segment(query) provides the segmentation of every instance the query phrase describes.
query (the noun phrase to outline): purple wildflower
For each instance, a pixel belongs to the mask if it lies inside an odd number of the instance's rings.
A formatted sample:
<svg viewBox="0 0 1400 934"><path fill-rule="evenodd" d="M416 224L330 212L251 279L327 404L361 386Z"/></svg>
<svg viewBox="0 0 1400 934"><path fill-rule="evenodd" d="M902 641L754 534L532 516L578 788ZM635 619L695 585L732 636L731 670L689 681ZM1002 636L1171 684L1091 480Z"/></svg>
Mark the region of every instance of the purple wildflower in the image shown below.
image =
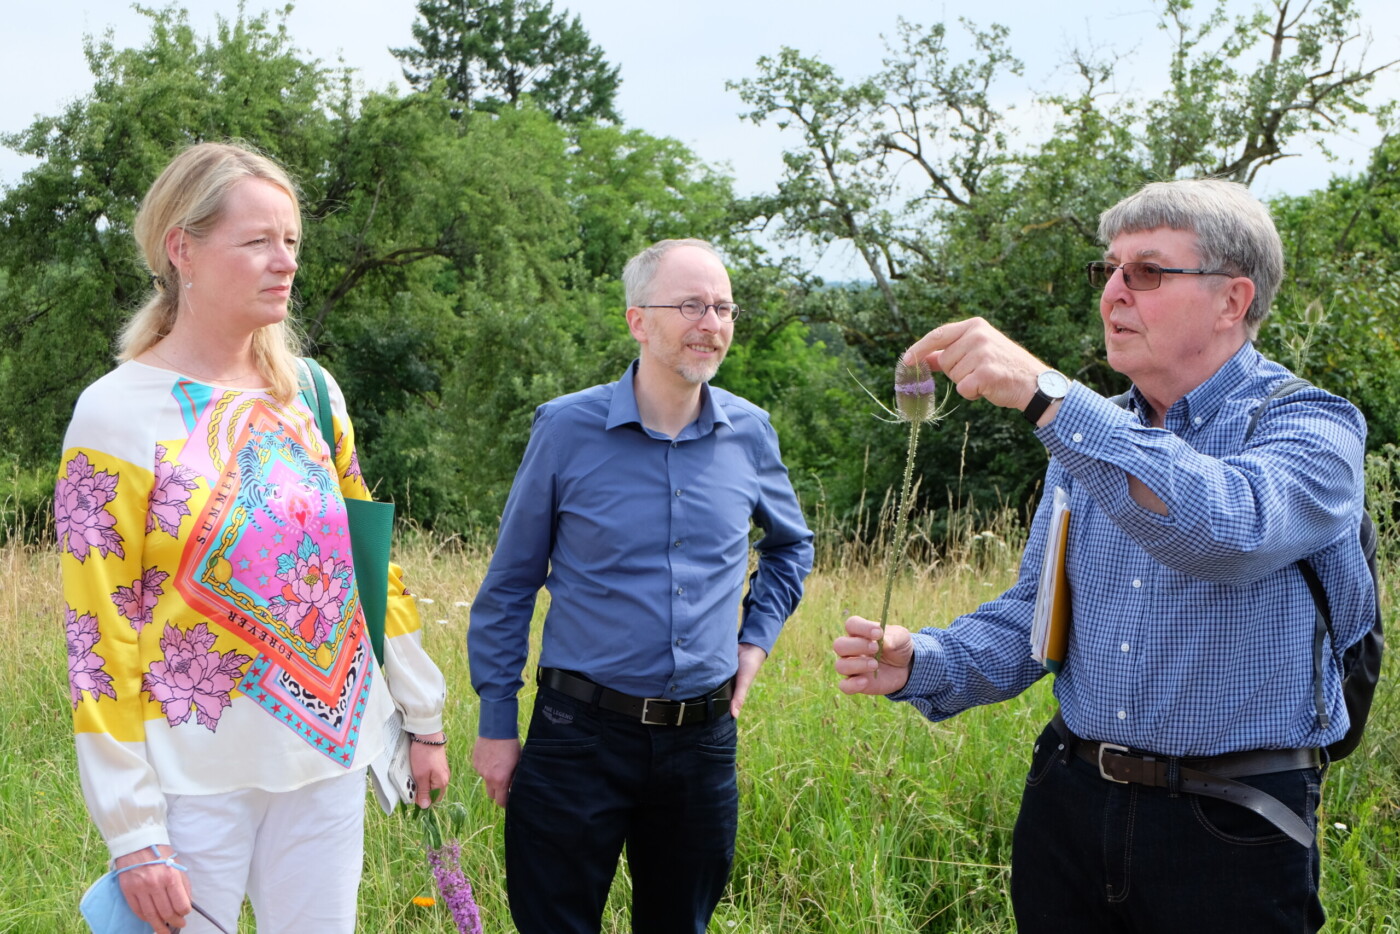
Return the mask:
<svg viewBox="0 0 1400 934"><path fill-rule="evenodd" d="M439 847L428 849L427 854L434 878L453 919L459 934L482 934L479 910L475 902L472 887L460 865L460 845L455 839L446 841Z"/></svg>

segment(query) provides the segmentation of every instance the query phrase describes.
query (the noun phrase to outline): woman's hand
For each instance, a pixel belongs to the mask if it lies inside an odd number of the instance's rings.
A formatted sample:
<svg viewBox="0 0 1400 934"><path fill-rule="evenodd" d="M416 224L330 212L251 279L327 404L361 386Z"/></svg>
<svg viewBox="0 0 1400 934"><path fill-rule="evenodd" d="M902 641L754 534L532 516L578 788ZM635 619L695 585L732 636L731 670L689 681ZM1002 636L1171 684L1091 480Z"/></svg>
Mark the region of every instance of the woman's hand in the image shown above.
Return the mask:
<svg viewBox="0 0 1400 934"><path fill-rule="evenodd" d="M446 754L445 733L440 731L434 734L416 734L410 737L410 766L416 789L416 805L421 808L430 807L447 788L450 778L450 770Z"/></svg>
<svg viewBox="0 0 1400 934"><path fill-rule="evenodd" d="M171 928L185 928L185 917L192 909L190 885L186 873L162 863L141 866L119 874L118 881L129 906L140 919L150 925L154 931L165 932ZM151 846L124 855L115 860L114 869L120 869L170 857L174 851L168 846Z"/></svg>

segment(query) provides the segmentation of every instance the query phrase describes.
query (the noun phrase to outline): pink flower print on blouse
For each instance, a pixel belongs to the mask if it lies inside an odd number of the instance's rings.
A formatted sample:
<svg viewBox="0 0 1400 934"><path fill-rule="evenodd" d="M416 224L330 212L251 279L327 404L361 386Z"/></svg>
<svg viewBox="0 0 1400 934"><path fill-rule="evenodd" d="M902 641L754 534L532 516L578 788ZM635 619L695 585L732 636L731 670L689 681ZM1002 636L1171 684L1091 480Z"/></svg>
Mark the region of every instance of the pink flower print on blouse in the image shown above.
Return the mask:
<svg viewBox="0 0 1400 934"><path fill-rule="evenodd" d="M159 702L170 726L186 723L193 708L198 722L212 732L217 727L222 711L231 705L230 692L242 675L241 667L250 661L252 657L231 651L221 652L213 649L215 636L204 622L185 632L167 622L160 644L165 658L152 663L143 680L143 689Z"/></svg>
<svg viewBox="0 0 1400 934"><path fill-rule="evenodd" d="M281 592L269 602L272 613L300 635L313 649L324 643L342 617L342 606L350 581L350 568L344 560L322 556L318 544L309 536L304 534L295 554L285 553L278 557L277 577L285 583Z"/></svg>
<svg viewBox="0 0 1400 934"><path fill-rule="evenodd" d="M65 475L58 480L55 489L54 511L60 549L69 551L82 563L92 548L96 548L102 558L111 553L124 558L121 536L114 530L115 518L105 507L115 499L118 474L95 470L85 453L78 453L67 463Z"/></svg>
<svg viewBox="0 0 1400 934"><path fill-rule="evenodd" d="M159 596L165 593L160 585L168 578L168 574L155 568L147 568L141 577L133 581L130 587L120 585L111 596L120 614L129 621L134 629L139 633L145 625L152 622L153 610Z"/></svg>
<svg viewBox="0 0 1400 934"><path fill-rule="evenodd" d="M357 477L362 478L363 476L358 457L358 448L352 450L352 455L350 463L345 475L347 477Z"/></svg>
<svg viewBox="0 0 1400 934"><path fill-rule="evenodd" d="M146 531L151 533L157 525L171 537L178 537L179 526L183 517L191 514L187 504L191 493L196 488L198 475L193 469L177 463L165 462L166 450L165 446L155 445L155 478L150 497Z"/></svg>
<svg viewBox="0 0 1400 934"><path fill-rule="evenodd" d="M77 615L75 610L69 606L66 610L66 634L71 700L75 710L81 700L83 692L88 692L96 703L102 694L116 699L111 677L104 669L105 659L92 651L101 638L96 616L91 614Z"/></svg>

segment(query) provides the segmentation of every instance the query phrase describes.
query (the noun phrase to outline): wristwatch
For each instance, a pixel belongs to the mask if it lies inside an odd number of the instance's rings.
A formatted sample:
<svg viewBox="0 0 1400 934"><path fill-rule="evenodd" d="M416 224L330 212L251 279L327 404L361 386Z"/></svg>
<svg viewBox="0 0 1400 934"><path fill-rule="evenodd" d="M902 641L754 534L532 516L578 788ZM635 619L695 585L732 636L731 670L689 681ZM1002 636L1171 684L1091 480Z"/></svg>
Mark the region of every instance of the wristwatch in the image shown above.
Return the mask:
<svg viewBox="0 0 1400 934"><path fill-rule="evenodd" d="M1066 376L1057 370L1049 369L1039 374L1036 381L1037 385L1036 391L1031 401L1023 411L1023 415L1032 425L1036 425L1041 417L1052 402L1063 399L1068 393L1070 382Z"/></svg>

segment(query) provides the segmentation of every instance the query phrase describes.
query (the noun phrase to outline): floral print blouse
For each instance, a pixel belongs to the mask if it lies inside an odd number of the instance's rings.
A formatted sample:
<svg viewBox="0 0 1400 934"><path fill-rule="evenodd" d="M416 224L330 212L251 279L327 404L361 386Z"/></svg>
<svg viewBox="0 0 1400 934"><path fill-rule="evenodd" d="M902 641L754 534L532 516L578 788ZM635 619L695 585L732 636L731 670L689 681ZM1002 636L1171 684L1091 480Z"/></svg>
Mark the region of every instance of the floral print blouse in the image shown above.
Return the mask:
<svg viewBox="0 0 1400 934"><path fill-rule="evenodd" d="M411 733L440 730L446 685L423 649L418 614L397 566L391 568L383 670L375 663L359 600L350 552L344 497L368 499L342 394L328 379L337 444L333 463L310 410L299 396L285 407L264 392L219 387L130 361L90 385L79 399L68 431L54 499L61 558L70 682L79 768L86 802L114 857L164 842L166 795L207 794L246 788L285 791L367 765L384 747L383 725L396 706Z"/></svg>

